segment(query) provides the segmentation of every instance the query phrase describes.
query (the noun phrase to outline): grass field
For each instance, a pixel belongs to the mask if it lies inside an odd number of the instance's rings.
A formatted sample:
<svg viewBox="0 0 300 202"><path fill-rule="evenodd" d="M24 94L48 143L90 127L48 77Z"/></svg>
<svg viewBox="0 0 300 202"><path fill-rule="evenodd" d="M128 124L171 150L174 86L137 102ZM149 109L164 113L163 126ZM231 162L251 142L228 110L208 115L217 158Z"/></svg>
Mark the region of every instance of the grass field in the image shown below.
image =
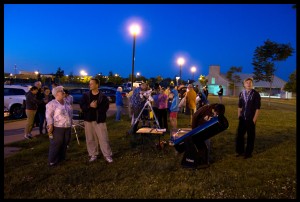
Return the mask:
<svg viewBox="0 0 300 202"><path fill-rule="evenodd" d="M205 169L188 169L180 167L183 154L177 154L174 148L170 146L159 149L154 145L159 141L150 136L143 146L132 149L129 143L129 138L125 135L130 126L129 116L122 116L123 121L115 122L113 117L109 117L107 121L110 142L114 155L112 164L107 164L102 157L95 162L89 164L83 131L79 133L80 145L78 145L74 136L71 145L67 152L67 161L53 168L48 167L47 160L49 145L47 137L38 137L30 141L26 140L10 144L10 146L22 147L22 151L10 157L4 159L4 199L63 199L67 198L76 199L174 199L297 199L296 168L296 102L288 100L269 104L267 99L262 99L262 105L256 128L257 133L253 157L249 159L235 157L234 141L238 122L237 115L237 98L224 97L224 103L226 107L225 115L229 122L229 128L212 138L211 165ZM179 114L178 121L178 128L186 128L189 123L189 117L183 114ZM217 97L209 97L210 103L217 102ZM161 139L168 140L169 136L165 134Z"/></svg>

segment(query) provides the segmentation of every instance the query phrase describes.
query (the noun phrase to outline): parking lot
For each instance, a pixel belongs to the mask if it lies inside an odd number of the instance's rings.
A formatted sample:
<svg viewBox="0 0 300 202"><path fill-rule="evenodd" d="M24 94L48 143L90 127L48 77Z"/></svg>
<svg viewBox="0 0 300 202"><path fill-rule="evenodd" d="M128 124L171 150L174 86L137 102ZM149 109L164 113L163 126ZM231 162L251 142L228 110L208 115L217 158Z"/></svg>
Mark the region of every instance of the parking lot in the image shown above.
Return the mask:
<svg viewBox="0 0 300 202"><path fill-rule="evenodd" d="M11 120L4 121L4 158L11 155L19 150L19 148L5 146L6 145L10 143L11 143L24 140L24 130L26 122L26 117L25 119ZM107 113L107 116L113 116L116 112L116 105L113 103L111 103L109 109ZM33 128L32 133L33 137L37 135L39 135L39 131L38 127L34 127L36 128ZM79 104L74 104L73 106L73 110L80 110ZM123 110L126 111L126 109Z"/></svg>

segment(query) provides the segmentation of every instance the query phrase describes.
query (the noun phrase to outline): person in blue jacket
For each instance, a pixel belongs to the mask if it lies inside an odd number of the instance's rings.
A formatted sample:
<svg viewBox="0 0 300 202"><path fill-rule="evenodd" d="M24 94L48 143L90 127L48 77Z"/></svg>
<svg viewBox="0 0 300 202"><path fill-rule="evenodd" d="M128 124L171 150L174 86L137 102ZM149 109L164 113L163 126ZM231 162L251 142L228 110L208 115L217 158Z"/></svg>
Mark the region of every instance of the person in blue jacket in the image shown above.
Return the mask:
<svg viewBox="0 0 300 202"><path fill-rule="evenodd" d="M122 87L118 87L116 93L116 106L117 110L116 115L116 119L114 120L119 121L121 120L121 117L122 109L124 105L122 95L122 91L123 91Z"/></svg>

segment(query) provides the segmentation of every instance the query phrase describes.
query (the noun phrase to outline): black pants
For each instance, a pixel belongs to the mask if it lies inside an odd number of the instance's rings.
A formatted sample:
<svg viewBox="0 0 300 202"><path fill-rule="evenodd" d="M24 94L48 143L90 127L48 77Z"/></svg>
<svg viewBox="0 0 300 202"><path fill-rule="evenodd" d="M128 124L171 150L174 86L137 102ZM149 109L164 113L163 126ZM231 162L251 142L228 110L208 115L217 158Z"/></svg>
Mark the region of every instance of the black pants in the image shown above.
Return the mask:
<svg viewBox="0 0 300 202"><path fill-rule="evenodd" d="M49 154L48 159L50 164L51 163L55 163L55 164L61 161L65 160L67 148L71 134L71 127L65 128L58 127L54 127L53 132L53 139L50 139Z"/></svg>
<svg viewBox="0 0 300 202"><path fill-rule="evenodd" d="M245 153L245 155L251 155L254 149L255 133L255 125L252 119L250 120L244 120L241 118L240 118L238 127L237 131L236 140L236 152L239 154ZM247 132L247 136L246 149L245 146L245 135Z"/></svg>
<svg viewBox="0 0 300 202"><path fill-rule="evenodd" d="M168 109L166 108L164 109L158 109L158 121L161 128L166 128L164 129L168 130L168 118L167 120L168 114Z"/></svg>

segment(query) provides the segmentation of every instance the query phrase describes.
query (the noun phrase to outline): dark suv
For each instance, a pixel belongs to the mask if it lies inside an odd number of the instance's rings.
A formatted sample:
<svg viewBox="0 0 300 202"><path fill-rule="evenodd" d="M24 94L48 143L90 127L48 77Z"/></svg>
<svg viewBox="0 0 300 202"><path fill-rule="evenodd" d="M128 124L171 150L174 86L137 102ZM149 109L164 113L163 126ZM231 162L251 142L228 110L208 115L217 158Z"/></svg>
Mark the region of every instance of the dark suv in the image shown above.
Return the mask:
<svg viewBox="0 0 300 202"><path fill-rule="evenodd" d="M84 92L90 91L89 90L89 88L77 88L73 89L69 89L69 94L73 96L73 103L75 104L79 104L81 98ZM106 95L111 103L115 103L116 99L116 89L112 87L101 86L99 89L102 93ZM126 97L126 92L122 93L123 98Z"/></svg>

